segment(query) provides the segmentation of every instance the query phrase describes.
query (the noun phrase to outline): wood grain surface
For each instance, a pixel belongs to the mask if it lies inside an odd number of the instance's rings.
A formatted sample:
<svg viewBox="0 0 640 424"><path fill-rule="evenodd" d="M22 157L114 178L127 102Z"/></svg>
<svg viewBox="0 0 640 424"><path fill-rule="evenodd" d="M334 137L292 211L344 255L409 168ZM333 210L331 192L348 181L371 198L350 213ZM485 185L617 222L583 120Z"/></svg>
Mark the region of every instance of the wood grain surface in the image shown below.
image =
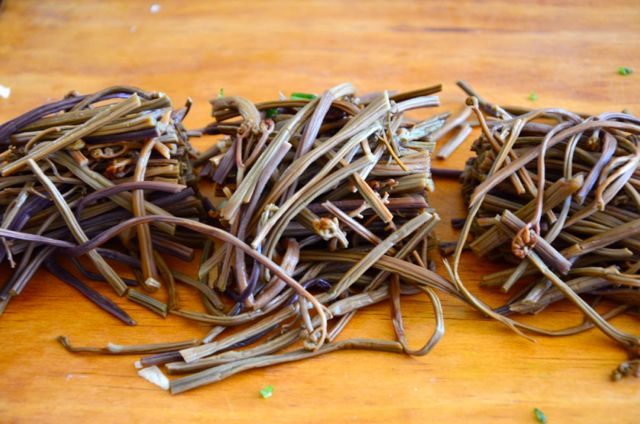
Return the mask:
<svg viewBox="0 0 640 424"><path fill-rule="evenodd" d="M466 98L453 83L465 78L489 99L504 104L555 106L592 113L626 108L640 114L640 6L638 1L542 1L538 2L386 1L272 1L259 2L159 0L159 13L150 13L151 1L40 1L6 0L0 13L0 84L13 88L10 99L0 99L0 117L3 121L73 89L86 93L114 84L128 84L168 93L177 105L190 96L196 104L186 124L194 128L209 122L209 100L222 86L226 92L259 101L294 91L316 92L345 81L351 81L363 92L384 89L411 89L442 82L444 109L455 109ZM539 338L533 344L456 301L445 297L446 336L427 357L413 358L383 353L341 352L308 361L248 372L211 386L173 397L138 377L131 357L75 356L64 351L53 339L62 333L81 345L167 341L203 336L208 328L173 316L164 320L128 302L118 301L139 323L136 327L124 327L45 272L38 273L22 295L12 301L0 321L0 422L217 422L234 423L423 422L534 423L532 408L542 408L551 423L640 423L640 380L610 383L608 376L626 354L596 330L568 338ZM456 238L447 220L464 215L457 182L438 180L431 201L444 219L436 231L443 241ZM343 336L393 337L388 304L361 311ZM409 335L415 346L427 336L434 316L425 298L406 299L404 313ZM505 298L477 287L478 276L499 266L467 256L462 279L493 306ZM582 319L572 306L564 302L542 316L525 319L554 329ZM468 143L448 160L435 165L460 169L468 155ZM616 324L639 333L638 319L618 318ZM269 384L274 386L274 397L261 400L257 390ZM620 65L635 68L637 73L623 78L615 72ZM527 99L532 91L539 95L535 104Z"/></svg>

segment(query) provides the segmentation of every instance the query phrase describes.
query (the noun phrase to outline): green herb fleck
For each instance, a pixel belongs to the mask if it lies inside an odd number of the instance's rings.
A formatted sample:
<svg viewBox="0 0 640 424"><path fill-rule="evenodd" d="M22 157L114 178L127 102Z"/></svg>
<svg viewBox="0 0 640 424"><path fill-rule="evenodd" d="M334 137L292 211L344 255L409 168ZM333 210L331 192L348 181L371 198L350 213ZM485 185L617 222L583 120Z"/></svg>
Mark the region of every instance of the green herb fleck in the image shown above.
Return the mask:
<svg viewBox="0 0 640 424"><path fill-rule="evenodd" d="M276 108L266 109L266 117L268 118L272 118L278 115L278 109Z"/></svg>
<svg viewBox="0 0 640 424"><path fill-rule="evenodd" d="M533 411L535 418L539 423L545 424L548 422L547 418L543 412L539 409L538 408L534 408Z"/></svg>
<svg viewBox="0 0 640 424"><path fill-rule="evenodd" d="M271 397L273 393L273 387L270 385L269 385L260 390L259 393L264 399Z"/></svg>
<svg viewBox="0 0 640 424"><path fill-rule="evenodd" d="M535 92L531 92L528 97L528 98L530 101L534 101L538 100L538 96Z"/></svg>
<svg viewBox="0 0 640 424"><path fill-rule="evenodd" d="M291 94L290 99L293 100L312 100L316 98L317 96L313 94L307 93L295 92Z"/></svg>
<svg viewBox="0 0 640 424"><path fill-rule="evenodd" d="M619 75L626 76L631 74L635 72L634 71L632 68L626 67L619 67L617 72L618 72Z"/></svg>
<svg viewBox="0 0 640 424"><path fill-rule="evenodd" d="M224 88L221 88L220 87L219 92L217 97L220 98L224 97Z"/></svg>

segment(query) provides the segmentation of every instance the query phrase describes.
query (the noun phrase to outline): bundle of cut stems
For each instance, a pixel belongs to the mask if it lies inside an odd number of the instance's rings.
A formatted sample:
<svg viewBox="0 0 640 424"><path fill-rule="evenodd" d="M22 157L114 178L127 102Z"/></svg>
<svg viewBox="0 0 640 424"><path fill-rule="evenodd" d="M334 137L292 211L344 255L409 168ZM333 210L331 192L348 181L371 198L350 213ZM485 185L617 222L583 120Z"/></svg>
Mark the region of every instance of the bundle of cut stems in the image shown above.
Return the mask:
<svg viewBox="0 0 640 424"><path fill-rule="evenodd" d="M458 243L451 274L469 301L481 310L514 327L550 335L574 334L595 326L629 351L632 361L614 372L615 378L637 372L640 338L617 328L608 320L619 314L637 312L640 305L640 149L640 118L624 113L605 113L595 116L586 116L559 109L511 110L487 103L462 82L462 87L471 95L467 103L477 117L483 133L471 146L476 155L468 161L462 177L464 195L470 210ZM504 306L491 310L467 291L457 273L462 249L466 246L480 256L499 259L513 264L511 268L483 277L482 284L515 293ZM538 314L551 304L567 298L586 316L585 324L559 331L550 331L522 325L506 317L515 314ZM603 297L613 303L611 309L602 314L593 308Z"/></svg>
<svg viewBox="0 0 640 424"><path fill-rule="evenodd" d="M0 230L5 233L0 239L0 263L9 263L12 269L0 292L0 310L4 310L11 298L19 294L41 266L45 267L60 279L75 288L101 308L128 324L135 324L134 320L112 301L86 284L78 276L109 283L117 294L166 314L166 307L153 302L146 292L157 291L163 281L172 293L171 282L163 280L167 268L160 253L191 260L195 246L202 244L202 237L190 232L177 231L174 223L141 224L120 235L119 242L85 252L86 259L72 258L73 273L61 258L65 257L63 246L85 243L128 218L150 215L199 219L203 214L202 204L191 185L195 182L188 157L194 154L181 123L190 106L174 111L170 99L162 93L147 92L136 88L115 86L87 95L71 93L62 100L41 106L0 125ZM134 266L134 278L124 278L114 268L114 261ZM19 234L30 237L15 238Z"/></svg>
<svg viewBox="0 0 640 424"><path fill-rule="evenodd" d="M214 122L203 130L204 134L221 136L212 148L200 155L194 164L202 167L199 175L212 180L221 199L211 200L216 207L209 214L238 241L217 244L205 253L198 275L202 284L215 290L223 300L232 298L234 305L207 304L208 315L178 310L178 314L216 325L201 345L181 350L166 366L170 373L196 372L170 382L171 392L178 393L248 369L310 357L343 348L393 351L416 355L427 354L443 334L442 309L434 288L456 295L455 287L432 271L434 264L428 253L435 241L431 233L439 218L427 202L427 192L433 188L430 172L430 154L434 145L427 137L443 126L449 114L440 114L419 122L405 117L406 110L438 106L438 86L392 96L385 92L359 99L349 83L329 89L320 96L307 95L256 104L239 97L222 97L212 100ZM386 299L391 298L397 341L362 339L335 341L339 334L359 309ZM423 291L430 297L436 316L436 329L422 350L409 349L404 335L399 295ZM298 290L263 264L275 262L285 274L297 279ZM239 332L221 339L212 339L226 326L250 322ZM275 353L300 341L301 349L283 354ZM256 255L251 257L238 244L250 245ZM233 348L258 341L255 346L243 351ZM143 364L156 364L154 358L143 360Z"/></svg>

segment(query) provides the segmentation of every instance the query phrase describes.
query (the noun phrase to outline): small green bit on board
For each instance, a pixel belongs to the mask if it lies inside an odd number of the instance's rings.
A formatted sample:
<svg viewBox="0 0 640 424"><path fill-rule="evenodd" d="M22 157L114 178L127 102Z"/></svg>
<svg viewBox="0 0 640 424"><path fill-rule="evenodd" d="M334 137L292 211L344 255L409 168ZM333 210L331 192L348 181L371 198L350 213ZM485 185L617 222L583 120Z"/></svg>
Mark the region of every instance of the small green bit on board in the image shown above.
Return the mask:
<svg viewBox="0 0 640 424"><path fill-rule="evenodd" d="M216 97L220 98L224 97L224 88L220 88L218 94L218 96Z"/></svg>
<svg viewBox="0 0 640 424"><path fill-rule="evenodd" d="M312 100L316 98L317 98L317 96L313 94L308 93L296 92L292 92L290 98L292 100Z"/></svg>
<svg viewBox="0 0 640 424"><path fill-rule="evenodd" d="M532 101L536 101L538 100L538 96L535 92L531 92L528 97L528 100Z"/></svg>
<svg viewBox="0 0 640 424"><path fill-rule="evenodd" d="M628 67L619 67L617 71L618 74L623 76L627 76L634 73L634 71L632 68Z"/></svg>
<svg viewBox="0 0 640 424"><path fill-rule="evenodd" d="M271 397L273 394L273 389L272 385L269 385L263 388L264 389L259 390L259 394L260 394L262 398L266 399Z"/></svg>
<svg viewBox="0 0 640 424"><path fill-rule="evenodd" d="M546 424L548 421L546 415L538 408L534 408L533 411L533 413L537 422L544 424Z"/></svg>

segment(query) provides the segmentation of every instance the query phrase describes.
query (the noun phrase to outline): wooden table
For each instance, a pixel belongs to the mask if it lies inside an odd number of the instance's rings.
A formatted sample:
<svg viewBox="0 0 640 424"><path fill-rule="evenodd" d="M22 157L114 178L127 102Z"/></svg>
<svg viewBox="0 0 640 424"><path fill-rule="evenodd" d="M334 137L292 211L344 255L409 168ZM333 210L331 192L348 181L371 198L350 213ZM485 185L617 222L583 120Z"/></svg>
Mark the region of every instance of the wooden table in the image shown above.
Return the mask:
<svg viewBox="0 0 640 424"><path fill-rule="evenodd" d="M0 16L0 84L13 88L10 99L0 101L0 119L5 120L73 89L87 93L119 82L167 92L178 105L189 95L196 104L186 124L197 127L209 121L208 101L220 89L258 101L273 98L279 90L316 92L348 80L363 92L388 88L405 90L442 82L444 108L455 109L466 98L453 84L463 77L494 102L532 106L555 106L593 113L626 108L640 114L640 9L637 2L538 2L488 1L475 3L458 1L300 2L270 1L257 3L159 0L159 13L150 13L151 2L111 1L96 2L7 0ZM609 373L626 355L598 331L563 339L539 338L536 343L525 340L456 301L444 298L447 335L430 355L420 358L368 352L342 352L308 361L250 372L174 398L138 377L129 357L75 356L67 353L53 339L63 333L79 344L102 345L108 341L135 343L203 336L207 328L172 316L165 321L129 303L119 302L140 324L127 329L46 273L41 271L22 295L11 302L0 322L3 347L0 352L0 422L147 422L354 422L533 422L532 407L542 408L551 423L640 423L640 380L609 382ZM447 220L464 213L456 182L437 180L432 202L444 218L437 232L445 240L455 239ZM392 337L388 305L383 304L359 314L344 335ZM414 345L424 338L433 316L424 298L406 300L406 325ZM477 288L478 275L496 266L467 257L462 278L494 306L502 300L498 295ZM568 303L530 321L557 328L582 319ZM460 168L468 154L466 147L441 165ZM638 320L619 318L615 323L638 333ZM273 398L262 400L257 391L270 383L274 388ZM637 73L623 78L615 72L620 65L635 68ZM540 97L534 104L527 98L532 91Z"/></svg>

